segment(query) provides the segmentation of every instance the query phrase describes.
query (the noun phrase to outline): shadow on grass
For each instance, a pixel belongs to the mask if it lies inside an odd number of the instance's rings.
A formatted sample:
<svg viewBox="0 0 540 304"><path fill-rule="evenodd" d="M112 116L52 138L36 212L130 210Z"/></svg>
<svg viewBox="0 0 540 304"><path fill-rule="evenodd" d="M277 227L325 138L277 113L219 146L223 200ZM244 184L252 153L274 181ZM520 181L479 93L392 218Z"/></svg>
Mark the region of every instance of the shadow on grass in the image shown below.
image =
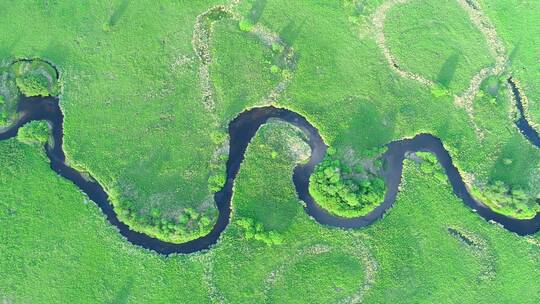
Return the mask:
<svg viewBox="0 0 540 304"><path fill-rule="evenodd" d="M248 15L248 20L253 24L257 24L260 19L265 8L267 4L267 0L255 0L253 3Z"/></svg>
<svg viewBox="0 0 540 304"><path fill-rule="evenodd" d="M52 39L47 46L43 51L43 54L46 58L55 62L55 65L60 66L64 64L67 58L71 57L72 53L70 49L61 41L57 39Z"/></svg>
<svg viewBox="0 0 540 304"><path fill-rule="evenodd" d="M305 18L300 24L298 24L293 20L289 21L287 25L280 31L279 36L290 46L292 46L298 37L302 30L306 22Z"/></svg>
<svg viewBox="0 0 540 304"><path fill-rule="evenodd" d="M443 86L443 87L448 88L455 75L455 74L459 60L459 54L455 53L448 57L442 66L437 76L437 82Z"/></svg>
<svg viewBox="0 0 540 304"><path fill-rule="evenodd" d="M509 55L508 60L508 65L512 65L516 57L520 50L521 46L521 42L518 42L518 43L513 49Z"/></svg>
<svg viewBox="0 0 540 304"><path fill-rule="evenodd" d="M112 304L121 304L128 303L129 297L131 293L133 286L134 281L133 277L129 277L125 283L115 296L109 303Z"/></svg>
<svg viewBox="0 0 540 304"><path fill-rule="evenodd" d="M110 17L108 23L110 27L114 27L125 13L129 5L130 1L131 0L123 0L114 10L112 15Z"/></svg>

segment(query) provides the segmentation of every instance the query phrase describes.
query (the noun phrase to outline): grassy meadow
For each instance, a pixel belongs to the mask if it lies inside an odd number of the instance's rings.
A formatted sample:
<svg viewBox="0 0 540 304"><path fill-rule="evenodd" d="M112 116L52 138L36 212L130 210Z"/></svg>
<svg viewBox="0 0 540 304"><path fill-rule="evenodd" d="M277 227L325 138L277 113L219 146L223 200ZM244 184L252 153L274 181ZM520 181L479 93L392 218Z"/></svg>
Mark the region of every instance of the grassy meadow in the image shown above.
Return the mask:
<svg viewBox="0 0 540 304"><path fill-rule="evenodd" d="M469 109L455 104L453 96L464 91L477 71L495 64L484 37L456 1L410 0L390 8L383 26L387 46L401 68L434 82L438 91L415 80L400 76L389 64L376 38L375 14L387 1L334 0L330 1L243 0L239 1L131 1L127 0L80 2L24 0L0 2L0 18L5 21L0 29L0 127L13 119L15 81L7 82L9 63L18 58L41 58L53 63L60 73L60 101L64 116L64 146L69 164L94 176L110 194L121 219L137 230L162 239L179 243L204 235L213 227L217 214L212 195L221 185L228 153L227 123L246 108L271 104L298 112L317 127L332 151L329 157L343 164L368 164L379 157L387 143L424 132L440 137L472 191L496 211L520 218L531 218L540 208L535 201L540 192L540 150L529 143L514 126L515 107L504 80L512 74L528 98L527 112L533 122L540 123L540 65L538 61L538 3L527 1L478 0L478 6L491 21L510 58L503 71L482 81ZM73 185L53 173L42 150L44 123L26 126L18 138L0 142L0 301L11 303L377 303L540 303L540 234L522 238L482 219L457 199L437 166L407 161L397 203L384 218L364 229L346 230L322 226L305 214L291 180L293 167L310 153L298 130L277 120L262 127L250 144L234 187L232 220L216 246L205 252L165 257L129 244L109 225L97 207ZM208 49L211 59L206 67L193 48L194 30L201 14L219 4L235 14L210 23ZM208 89L213 97L213 108L203 102ZM207 67L209 89L202 80Z"/></svg>
<svg viewBox="0 0 540 304"><path fill-rule="evenodd" d="M197 16L219 2L148 4L125 1L83 4L22 1L1 7L2 16L11 21L2 28L0 55L4 61L24 57L41 57L54 63L60 72L62 88L61 104L65 114L65 149L71 164L92 174L112 195L116 208L130 215L122 218L134 228L169 241L181 242L205 234L212 226L217 215L211 193L219 188L226 155L226 123L243 109L272 102L301 113L317 126L328 143L336 149L338 159L355 163L375 155L389 141L425 132L432 133L441 138L473 188L483 191L496 182L525 193L527 202L517 207L508 203L492 204L494 210L520 217L530 217L536 210L532 200L540 191L539 186L531 178L538 175L538 150L512 154L511 164L501 166L508 151L529 145L512 125L512 117L507 114L513 106L507 98L507 88L503 86L487 122L477 112L472 120L465 110L454 105L450 96L434 96L429 88L395 74L385 61L374 39L370 18L379 4L344 1L306 4L294 2L240 1L235 10L239 17L215 21L211 27L209 46L212 59L208 69L216 104L212 110L205 108L199 76L201 63L193 50L192 38ZM437 2L425 0L395 6L388 13L385 29L389 46L404 67L448 86L451 91L460 91L477 70L492 63L477 30L453 1ZM248 20L252 25L265 27L268 36L277 35L283 43L294 50L295 69L280 66L279 52L265 44L261 36L238 25L237 19ZM285 78L291 79L277 98L266 98ZM406 29L412 21L418 19L424 24L401 35L399 29ZM158 229L155 225L178 226L177 235ZM186 215L193 219L204 219L204 225L184 225ZM459 51L457 64L447 63L451 50ZM426 38L412 48L405 47L416 35ZM480 136L474 131L476 126L482 129L486 123L492 128ZM456 12L448 25L442 11ZM519 181L505 172L523 172Z"/></svg>
<svg viewBox="0 0 540 304"><path fill-rule="evenodd" d="M538 55L540 52L540 28L536 25L537 13L540 8L540 3L536 2L504 1L504 2L493 0L480 0L485 12L492 20L496 28L499 35L504 42L509 55L509 71L518 81L528 99L528 115L536 130L540 130L540 85L538 81L540 78L540 66L538 63Z"/></svg>
<svg viewBox="0 0 540 304"><path fill-rule="evenodd" d="M540 277L540 247L528 238L520 237L485 221L474 213L452 194L449 185L422 171L419 164L408 161L405 166L403 188L395 205L385 217L368 228L356 230L344 230L322 226L307 216L295 195L291 177L294 164L302 159L301 149L292 150L280 140L286 133L301 147L300 138L294 139L294 130L273 124L263 127L250 146L236 184L238 189L233 202L233 220L216 246L205 252L164 257L127 243L106 221L99 209L71 184L54 174L50 169L40 146L23 144L14 139L0 143L0 159L7 169L0 171L0 237L0 270L0 299L9 303L51 303L62 302L93 303L334 303L412 303L538 303L540 293L537 282ZM257 239L248 239L238 220L248 217L263 224L266 231L276 231L282 236L283 244L267 244ZM260 192L244 191L254 184L260 188ZM277 187L264 187L270 183Z"/></svg>
<svg viewBox="0 0 540 304"><path fill-rule="evenodd" d="M415 0L394 7L387 13L384 31L389 49L396 59L401 68L423 76L455 94L461 93L467 89L470 79L483 68L495 63L494 58L490 55L486 40L478 29L476 29L464 10L460 6L456 0L433 1L429 0Z"/></svg>
<svg viewBox="0 0 540 304"><path fill-rule="evenodd" d="M533 181L538 174L540 155L538 150L530 145L513 124L512 110L516 107L508 97L509 91L503 82L498 84L495 98L489 98L492 90L483 85L475 99L485 98L486 102L482 111L474 110L472 119L465 109L455 105L452 96L434 96L431 89L416 81L399 76L389 67L373 37L373 27L369 18L378 7L374 4L367 4L352 14L350 6L340 2L313 5L283 1L273 1L266 4L259 21L282 36L299 54L298 64L291 84L278 104L301 113L318 127L328 144L336 148L338 157L344 160L360 160L374 156L387 142L425 132L440 137L470 186L481 191L498 181L511 188L516 188L526 192L528 197L525 209L506 205L491 205L497 211L518 217L529 217L537 211L534 201L540 191L539 184ZM451 27L445 27L445 34L459 40L461 45L469 45L472 49L463 50L478 69L491 62L485 58L487 50L483 51L478 43L473 42L479 31L470 23L465 23L461 15L454 21L459 25L454 32ZM430 4L423 6L426 23L444 23L438 4L456 11L456 5L449 0L443 3L428 0L419 2ZM456 65L453 77L455 83L463 83L468 81L467 75L478 71L468 66ZM511 154L511 163L503 166L506 145L520 152ZM442 63L435 57L426 55L423 66L437 66ZM444 48L444 41L440 41L431 49L423 49L428 54L435 54L438 48ZM416 14L402 14L403 22L416 19ZM525 184L515 179L511 172L521 172L521 181L526 180ZM396 5L389 13L406 8ZM447 47L454 46L453 40L446 40ZM475 125L480 129L481 134L475 133ZM473 102L474 107L478 107L479 102ZM411 6L419 1L410 1ZM414 70L423 68L410 66ZM351 14L357 18L351 20Z"/></svg>
<svg viewBox="0 0 540 304"><path fill-rule="evenodd" d="M142 216L175 221L188 207L203 216L213 219L217 214L207 182L215 162L222 162L212 157L221 144L207 134L222 132L214 118L210 117L202 105L197 76L198 63L191 45L191 36L196 16L215 3L210 1L154 4L130 1L82 3L28 1L0 4L1 17L11 21L2 28L0 53L2 58L37 57L45 58L55 64L60 72L63 86L61 105L65 115L65 150L71 164L91 173L114 196L117 207L134 210ZM213 225L212 220L205 228L191 231L181 241L206 233ZM155 235L152 229L141 229Z"/></svg>

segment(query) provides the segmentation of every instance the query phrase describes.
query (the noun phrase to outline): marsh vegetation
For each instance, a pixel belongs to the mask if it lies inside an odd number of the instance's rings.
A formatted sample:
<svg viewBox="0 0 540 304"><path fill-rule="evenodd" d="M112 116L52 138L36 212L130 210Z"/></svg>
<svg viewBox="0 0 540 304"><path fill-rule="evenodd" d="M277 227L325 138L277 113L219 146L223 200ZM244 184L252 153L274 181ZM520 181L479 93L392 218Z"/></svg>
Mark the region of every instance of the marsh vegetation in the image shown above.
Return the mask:
<svg viewBox="0 0 540 304"><path fill-rule="evenodd" d="M173 242L185 242L206 234L215 224L217 213L213 196L224 185L229 122L245 109L265 105L284 107L300 114L316 127L331 150L312 176L311 191L329 212L351 217L375 208L386 188L379 181L384 164L377 163L386 144L425 132L440 138L473 195L498 213L519 218L531 218L540 210L536 200L540 191L540 151L514 126L518 113L507 80L511 75L522 92L525 117L538 129L539 114L538 23L539 2L480 0L358 0L311 2L277 0L148 2L122 0L84 2L20 1L0 4L4 22L0 32L0 127L16 122L19 96L60 96L64 120L64 143L68 164L93 176L112 198L119 217L139 231ZM84 193L51 170L42 145L50 132L43 121L22 126L17 137L0 143L0 270L0 301L18 303L100 302L123 303L283 303L420 303L539 303L540 235L521 237L488 222L462 205L434 156L421 152L410 154L404 165L402 185L392 211L365 229L337 229L318 224L305 213L292 183L293 169L309 157L309 146L296 128L278 121L263 126L251 141L234 185L231 222L215 246L206 252L165 257L126 242ZM31 61L14 64L14 58L35 58ZM58 70L48 68L53 61Z"/></svg>

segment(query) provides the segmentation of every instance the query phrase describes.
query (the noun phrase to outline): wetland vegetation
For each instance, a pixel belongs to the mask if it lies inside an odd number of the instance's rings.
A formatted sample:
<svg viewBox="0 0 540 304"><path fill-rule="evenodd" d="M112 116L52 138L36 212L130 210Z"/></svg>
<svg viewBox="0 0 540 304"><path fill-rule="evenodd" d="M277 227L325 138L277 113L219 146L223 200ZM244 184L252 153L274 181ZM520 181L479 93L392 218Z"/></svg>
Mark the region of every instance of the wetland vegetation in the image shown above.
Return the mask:
<svg viewBox="0 0 540 304"><path fill-rule="evenodd" d="M52 171L45 142L50 140L50 125L40 120L19 127L17 137L0 142L0 267L0 300L4 302L156 303L379 303L384 302L535 303L539 302L540 235L520 236L485 220L462 203L434 155L424 152L407 153L402 180L393 209L363 229L343 229L322 225L305 213L292 179L299 165L305 165L310 155L310 141L299 127L273 119L262 126L250 141L234 182L227 179L226 170L229 159L230 122L247 109L272 106L296 112L316 128L329 148L310 178L309 189L318 205L331 215L355 219L379 207L389 186L384 184L386 144L426 132L441 139L471 194L498 214L531 222L540 210L540 149L515 126L520 117L513 89L519 90L524 117L538 130L537 54L538 4L515 1L471 0L343 0L320 3L250 0L145 3L126 1L75 3L20 1L0 4L1 16L8 21L0 30L0 133L25 115L16 109L21 98L59 98L63 117L63 143L67 163L104 188L120 221L139 233L178 245L206 236L219 221L214 196L230 181L232 190L230 223L207 251L166 256L134 245L121 236L84 192Z"/></svg>

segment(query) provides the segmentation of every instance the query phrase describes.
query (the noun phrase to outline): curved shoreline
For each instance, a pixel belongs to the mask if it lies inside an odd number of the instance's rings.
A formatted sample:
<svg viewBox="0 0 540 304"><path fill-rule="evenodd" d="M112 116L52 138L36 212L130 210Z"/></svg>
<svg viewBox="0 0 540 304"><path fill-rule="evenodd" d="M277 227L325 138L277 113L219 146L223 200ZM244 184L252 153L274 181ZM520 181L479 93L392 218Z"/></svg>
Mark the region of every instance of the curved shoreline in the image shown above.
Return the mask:
<svg viewBox="0 0 540 304"><path fill-rule="evenodd" d="M540 148L540 136L535 128L531 125L527 119L526 113L523 104L523 97L520 92L519 88L513 78L514 77L509 77L507 80L509 86L512 92L513 98L516 104L519 116L515 123L518 128L522 134L526 137L529 142L535 146Z"/></svg>
<svg viewBox="0 0 540 304"><path fill-rule="evenodd" d="M305 211L319 223L331 226L346 228L357 228L364 227L381 218L396 200L402 176L403 162L407 152L426 151L434 153L445 171L455 194L484 219L497 222L507 229L520 235L533 234L540 230L540 212L533 219L516 219L497 213L471 196L458 170L453 164L450 154L444 147L440 139L430 134L420 134L412 138L395 141L388 144L388 149L384 156L388 168L383 174L387 187L384 201L367 215L355 218L345 218L334 216L317 205L309 193L309 179L316 165L323 160L327 147L317 129L302 116L290 110L269 106L249 109L239 114L229 125L230 144L229 157L226 166L227 179L224 186L214 197L219 213L218 219L210 233L197 239L180 244L166 242L132 230L124 223L119 220L104 188L92 178L89 178L67 165L63 147L63 114L60 108L58 98L48 97L22 97L18 105L19 119L11 126L0 133L0 141L15 137L20 127L33 120L45 120L50 123L52 131L52 144L45 145L46 153L51 162L51 168L59 175L71 181L93 201L97 204L111 224L117 227L120 233L131 243L162 254L189 253L208 249L219 240L221 234L229 224L234 181L239 170L249 143L261 125L265 124L270 118L278 118L299 127L308 137L312 152L309 161L305 164L297 165L293 172L293 181L299 198L305 202ZM513 92L521 118L515 122L518 128L533 145L540 147L540 137L529 124L523 113L519 92L509 77L508 82Z"/></svg>

